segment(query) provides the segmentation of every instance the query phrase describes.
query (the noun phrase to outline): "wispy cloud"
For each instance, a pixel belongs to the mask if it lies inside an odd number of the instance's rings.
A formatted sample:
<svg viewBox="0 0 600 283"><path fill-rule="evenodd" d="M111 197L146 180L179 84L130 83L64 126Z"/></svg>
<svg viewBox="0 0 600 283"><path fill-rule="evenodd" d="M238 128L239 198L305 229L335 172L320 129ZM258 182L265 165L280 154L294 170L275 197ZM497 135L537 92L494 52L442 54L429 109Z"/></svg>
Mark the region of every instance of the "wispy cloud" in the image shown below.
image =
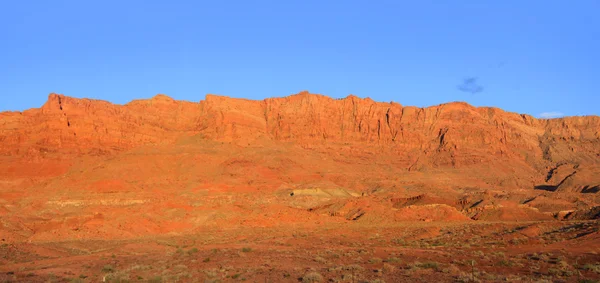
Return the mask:
<svg viewBox="0 0 600 283"><path fill-rule="evenodd" d="M468 77L463 80L462 84L458 85L457 89L461 91L466 92L473 94L482 92L483 90L483 86L479 85L477 82L478 77Z"/></svg>
<svg viewBox="0 0 600 283"><path fill-rule="evenodd" d="M559 118L564 116L564 114L560 112L552 111L554 112L544 112L540 114L539 113L539 117L544 119Z"/></svg>

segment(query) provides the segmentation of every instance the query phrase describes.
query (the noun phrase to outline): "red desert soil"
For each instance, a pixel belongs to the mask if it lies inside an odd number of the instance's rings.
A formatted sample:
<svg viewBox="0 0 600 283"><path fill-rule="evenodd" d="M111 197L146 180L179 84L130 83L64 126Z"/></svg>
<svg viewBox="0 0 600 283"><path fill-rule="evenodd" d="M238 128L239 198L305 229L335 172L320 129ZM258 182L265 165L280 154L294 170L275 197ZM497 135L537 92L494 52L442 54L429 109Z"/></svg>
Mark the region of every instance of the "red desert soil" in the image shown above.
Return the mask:
<svg viewBox="0 0 600 283"><path fill-rule="evenodd" d="M479 282L505 281L572 282L600 280L600 117L594 116L541 120L495 108L477 107L458 102L423 108L386 103L350 96L341 100L304 92L290 96L257 101L210 95L200 102L177 101L163 95L122 105L52 94L40 109L0 113L0 282L433 282L440 281Z"/></svg>

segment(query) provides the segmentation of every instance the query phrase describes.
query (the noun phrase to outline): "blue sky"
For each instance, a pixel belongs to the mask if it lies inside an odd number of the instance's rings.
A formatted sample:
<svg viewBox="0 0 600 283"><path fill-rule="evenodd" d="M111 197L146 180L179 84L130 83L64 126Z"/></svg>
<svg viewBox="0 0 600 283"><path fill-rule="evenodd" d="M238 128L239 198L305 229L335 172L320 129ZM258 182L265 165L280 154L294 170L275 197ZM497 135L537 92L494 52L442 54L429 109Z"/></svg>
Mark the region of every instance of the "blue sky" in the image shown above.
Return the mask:
<svg viewBox="0 0 600 283"><path fill-rule="evenodd" d="M600 115L600 16L600 1L516 0L490 1L416 1L291 0L215 1L111 1L24 1L0 1L0 110L19 110L42 106L50 92L62 93L69 96L95 98L122 104L134 99L149 98L160 92L177 99L200 101L209 93L256 99L287 95L306 90L338 98L352 94L380 101L395 101L405 105L428 106L453 101L465 101L477 106L492 106L536 116L552 112L556 115ZM480 92L460 91L459 87L468 77L466 91L482 87Z"/></svg>

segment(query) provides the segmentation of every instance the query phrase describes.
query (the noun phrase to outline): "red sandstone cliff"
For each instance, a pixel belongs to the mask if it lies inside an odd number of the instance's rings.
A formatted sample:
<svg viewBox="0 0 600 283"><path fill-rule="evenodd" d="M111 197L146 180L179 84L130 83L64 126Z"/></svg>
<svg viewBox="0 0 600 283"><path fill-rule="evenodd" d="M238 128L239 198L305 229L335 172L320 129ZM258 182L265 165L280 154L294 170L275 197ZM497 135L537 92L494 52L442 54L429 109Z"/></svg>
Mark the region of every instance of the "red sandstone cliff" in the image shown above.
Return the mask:
<svg viewBox="0 0 600 283"><path fill-rule="evenodd" d="M124 105L115 105L104 101L73 98L51 93L48 100L40 109L0 113L0 155L34 161L50 158L68 160L80 155L105 155L133 148L142 145L171 144L184 137L199 136L209 140L227 142L245 146L261 141L288 142L307 148L319 147L349 149L376 153L382 150L392 155L393 165L409 172L438 168L473 168L488 174L528 176L522 180L515 178L514 183L501 185L521 186L527 183L548 182L550 187L559 185L564 180L552 175L552 171L565 164L579 168L587 168L585 182L571 181L582 185L571 185L570 190L581 190L595 175L600 164L600 116L539 120L527 115L506 112L496 108L476 107L458 102L423 108L404 106L397 103L382 103L353 96L339 99L304 92L287 97L257 101L210 95L198 103L177 101L161 94L147 100L136 100Z"/></svg>

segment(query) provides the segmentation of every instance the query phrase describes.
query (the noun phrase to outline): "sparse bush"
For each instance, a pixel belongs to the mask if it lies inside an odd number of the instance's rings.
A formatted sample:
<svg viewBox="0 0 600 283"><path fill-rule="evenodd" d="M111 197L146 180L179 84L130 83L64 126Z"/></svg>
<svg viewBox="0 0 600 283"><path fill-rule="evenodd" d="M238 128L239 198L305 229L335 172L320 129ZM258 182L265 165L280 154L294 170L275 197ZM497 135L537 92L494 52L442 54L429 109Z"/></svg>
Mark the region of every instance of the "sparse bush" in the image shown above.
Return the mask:
<svg viewBox="0 0 600 283"><path fill-rule="evenodd" d="M243 249L242 247L242 252L246 252L245 253L253 251L252 250L252 249L248 247L244 247Z"/></svg>
<svg viewBox="0 0 600 283"><path fill-rule="evenodd" d="M351 264L353 265L349 265L345 267L345 270L352 271L363 271L364 269L363 267L357 264Z"/></svg>
<svg viewBox="0 0 600 283"><path fill-rule="evenodd" d="M116 273L112 273L108 275L107 274L106 279L107 281L113 283L125 283L129 282L129 275L125 274Z"/></svg>
<svg viewBox="0 0 600 283"><path fill-rule="evenodd" d="M393 265L386 263L383 264L383 269L384 273L392 273L395 269L395 267Z"/></svg>
<svg viewBox="0 0 600 283"><path fill-rule="evenodd" d="M557 276L563 273L562 272L562 271L558 269L554 268L549 268L548 270L548 274L555 276Z"/></svg>
<svg viewBox="0 0 600 283"><path fill-rule="evenodd" d="M213 268L213 269L208 270L204 270L205 275L209 278L216 278L218 275L218 270Z"/></svg>
<svg viewBox="0 0 600 283"><path fill-rule="evenodd" d="M202 261L205 263L206 263L210 262L210 258L206 258Z"/></svg>
<svg viewBox="0 0 600 283"><path fill-rule="evenodd" d="M499 266L511 267L515 265L514 264L512 261L504 260L499 261L496 265Z"/></svg>
<svg viewBox="0 0 600 283"><path fill-rule="evenodd" d="M456 277L456 282L482 282L476 277L474 278L472 274L463 272L461 272L461 274Z"/></svg>
<svg viewBox="0 0 600 283"><path fill-rule="evenodd" d="M501 251L493 253L493 255L504 258L505 257L505 253Z"/></svg>
<svg viewBox="0 0 600 283"><path fill-rule="evenodd" d="M327 262L327 260L325 258L318 256L316 257L315 257L314 261L322 264L326 264Z"/></svg>
<svg viewBox="0 0 600 283"><path fill-rule="evenodd" d="M371 258L370 260L369 258L369 263L374 264L378 264L382 262L382 259L380 258Z"/></svg>
<svg viewBox="0 0 600 283"><path fill-rule="evenodd" d="M569 277L573 275L573 272L569 270L563 270L556 268L549 268L548 270L548 274L555 276L560 276Z"/></svg>
<svg viewBox="0 0 600 283"><path fill-rule="evenodd" d="M194 255L192 254L198 253L198 249L197 248L193 248L189 250L188 253L190 255Z"/></svg>
<svg viewBox="0 0 600 283"><path fill-rule="evenodd" d="M106 265L102 268L102 272L109 273L114 272L114 267L111 265Z"/></svg>
<svg viewBox="0 0 600 283"><path fill-rule="evenodd" d="M439 264L436 262L428 262L424 263L416 262L410 265L411 269L432 269L438 271L439 269Z"/></svg>
<svg viewBox="0 0 600 283"><path fill-rule="evenodd" d="M419 267L427 269L431 269L438 270L439 268L439 264L436 262L428 262L421 264Z"/></svg>
<svg viewBox="0 0 600 283"><path fill-rule="evenodd" d="M515 238L510 240L509 239L509 243L513 245L517 245L524 244L528 242L528 239L526 238Z"/></svg>
<svg viewBox="0 0 600 283"><path fill-rule="evenodd" d="M600 274L600 264L586 264L581 268L584 270L588 271L592 271L596 273Z"/></svg>
<svg viewBox="0 0 600 283"><path fill-rule="evenodd" d="M386 262L393 263L398 263L402 261L399 258L395 257L390 257L392 258L388 258L386 261Z"/></svg>
<svg viewBox="0 0 600 283"><path fill-rule="evenodd" d="M571 267L566 261L562 260L561 260L559 261L558 261L557 265L560 269L565 270L571 269Z"/></svg>
<svg viewBox="0 0 600 283"><path fill-rule="evenodd" d="M322 282L323 280L323 276L320 274L316 272L309 272L303 276L302 281L303 283Z"/></svg>

